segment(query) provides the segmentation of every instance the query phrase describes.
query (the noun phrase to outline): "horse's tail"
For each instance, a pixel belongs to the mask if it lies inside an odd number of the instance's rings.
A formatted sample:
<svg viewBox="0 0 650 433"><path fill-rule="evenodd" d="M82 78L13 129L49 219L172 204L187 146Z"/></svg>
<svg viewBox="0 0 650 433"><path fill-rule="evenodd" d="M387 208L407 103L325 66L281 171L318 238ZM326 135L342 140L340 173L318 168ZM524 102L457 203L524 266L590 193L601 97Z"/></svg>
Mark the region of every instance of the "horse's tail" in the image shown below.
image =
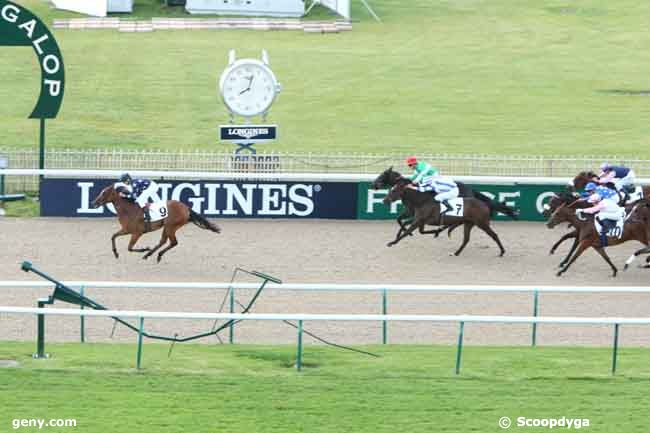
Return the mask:
<svg viewBox="0 0 650 433"><path fill-rule="evenodd" d="M191 209L189 209L190 215L189 220L199 227L203 229L209 230L216 233L220 233L221 229L217 225L212 223L208 220Z"/></svg>
<svg viewBox="0 0 650 433"><path fill-rule="evenodd" d="M517 220L519 215L516 209L508 206L505 203L490 199L489 197L482 193L477 191L473 192L475 198L481 201L487 205L490 211L490 216L493 217L495 212L500 212L508 216L514 220Z"/></svg>

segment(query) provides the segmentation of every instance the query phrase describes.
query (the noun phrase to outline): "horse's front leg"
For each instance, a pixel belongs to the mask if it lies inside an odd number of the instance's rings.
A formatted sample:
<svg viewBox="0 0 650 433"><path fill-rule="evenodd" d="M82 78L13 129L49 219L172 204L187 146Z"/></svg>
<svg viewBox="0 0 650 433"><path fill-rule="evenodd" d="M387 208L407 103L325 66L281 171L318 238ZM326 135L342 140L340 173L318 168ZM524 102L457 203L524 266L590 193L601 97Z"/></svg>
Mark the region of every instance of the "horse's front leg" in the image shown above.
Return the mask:
<svg viewBox="0 0 650 433"><path fill-rule="evenodd" d="M571 264L575 262L578 257L587 249L591 246L592 240L590 239L585 239L580 242L576 252L567 264L557 272L556 276L560 276L567 271Z"/></svg>
<svg viewBox="0 0 650 433"><path fill-rule="evenodd" d="M574 229L573 231L566 234L561 237L552 247L549 252L550 255L553 255L559 246L565 241L569 239L574 238L575 238L577 242L578 232L578 231Z"/></svg>
<svg viewBox="0 0 650 433"><path fill-rule="evenodd" d="M143 233L133 233L129 242L128 247L128 251L131 252L138 252L140 253L150 251L150 247L140 248L133 248Z"/></svg>
<svg viewBox="0 0 650 433"><path fill-rule="evenodd" d="M397 223L399 224L400 228L396 236L397 237L401 235L403 231L407 230L407 223L403 222L412 219L413 215L411 211L407 209L405 209L397 218Z"/></svg>
<svg viewBox="0 0 650 433"><path fill-rule="evenodd" d="M402 239L407 236L411 234L415 229L424 225L424 220L422 219L416 219L408 228L396 237L396 239L388 243L387 246L390 247L394 245L400 241Z"/></svg>
<svg viewBox="0 0 650 433"><path fill-rule="evenodd" d="M117 251L115 239L118 237L123 236L129 234L129 233L126 229L122 228L117 232L112 235L111 240L112 246L112 250L116 259L120 257Z"/></svg>

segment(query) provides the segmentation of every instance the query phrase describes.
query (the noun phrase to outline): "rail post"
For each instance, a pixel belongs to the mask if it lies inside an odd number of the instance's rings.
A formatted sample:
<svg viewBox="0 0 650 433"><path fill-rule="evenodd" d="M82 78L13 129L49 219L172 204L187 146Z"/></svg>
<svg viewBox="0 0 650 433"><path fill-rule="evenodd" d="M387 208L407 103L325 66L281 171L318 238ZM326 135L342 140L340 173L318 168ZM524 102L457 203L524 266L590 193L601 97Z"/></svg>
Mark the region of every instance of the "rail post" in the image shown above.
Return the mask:
<svg viewBox="0 0 650 433"><path fill-rule="evenodd" d="M297 371L301 371L302 363L302 347L303 325L303 321L299 319L298 324L298 331L297 350L297 354L296 367Z"/></svg>
<svg viewBox="0 0 650 433"><path fill-rule="evenodd" d="M81 314L80 319L80 339L81 343L85 343L85 316ZM84 296L84 285L80 286L80 294L83 298ZM80 307L83 311L84 307L83 302Z"/></svg>
<svg viewBox="0 0 650 433"><path fill-rule="evenodd" d="M229 302L230 306L230 312L232 315L235 311L235 292L234 294L235 289L232 285L230 288ZM229 343L232 344L234 343L234 326L235 322L233 321L232 321L229 326Z"/></svg>
<svg viewBox="0 0 650 433"><path fill-rule="evenodd" d="M455 374L459 376L460 370L461 360L462 348L464 329L464 323L462 320L460 323L459 335L458 339L457 352L456 361Z"/></svg>
<svg viewBox="0 0 650 433"><path fill-rule="evenodd" d="M44 359L49 358L49 354L45 354L45 315L41 314L37 314L37 351L32 356L33 358L38 359ZM44 308L45 305L52 304L53 300L50 298L39 298L37 301L37 308Z"/></svg>
<svg viewBox="0 0 650 433"><path fill-rule="evenodd" d="M614 328L614 336L613 349L612 364L611 375L615 375L616 371L617 361L618 339L619 335L619 324L617 323Z"/></svg>
<svg viewBox="0 0 650 433"><path fill-rule="evenodd" d="M387 291L386 289L382 289L382 314L385 315L387 314ZM388 322L384 320L382 323L382 342L384 345L387 344L387 326Z"/></svg>
<svg viewBox="0 0 650 433"><path fill-rule="evenodd" d="M137 370L140 370L141 366L142 350L143 334L144 330L144 318L140 316L139 320L138 339L137 358L137 362L136 366Z"/></svg>
<svg viewBox="0 0 650 433"><path fill-rule="evenodd" d="M534 290L533 311L533 317L538 317L538 302L539 294L538 290ZM533 322L532 327L531 346L534 347L536 346L537 322Z"/></svg>

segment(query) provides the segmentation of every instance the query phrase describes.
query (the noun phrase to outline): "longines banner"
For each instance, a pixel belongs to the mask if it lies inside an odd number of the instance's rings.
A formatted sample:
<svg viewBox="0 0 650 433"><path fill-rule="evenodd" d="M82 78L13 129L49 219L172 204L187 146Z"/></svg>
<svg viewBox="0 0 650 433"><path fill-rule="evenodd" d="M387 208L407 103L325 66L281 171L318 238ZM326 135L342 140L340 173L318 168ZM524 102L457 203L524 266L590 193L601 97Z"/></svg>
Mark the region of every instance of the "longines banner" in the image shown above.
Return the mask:
<svg viewBox="0 0 650 433"><path fill-rule="evenodd" d="M190 181L156 181L159 186L158 196L163 200L179 200L187 204L196 212L208 217L221 218L320 218L355 219L357 212L357 185L353 183L276 182ZM112 181L91 179L44 179L41 184L41 216L83 217L103 217L115 215L113 205L92 209L91 204L94 199Z"/></svg>
<svg viewBox="0 0 650 433"><path fill-rule="evenodd" d="M56 41L52 34L39 18L23 7L7 0L0 0L0 46L32 46L37 56L41 72L41 89L39 98L33 111L29 117L43 119L56 117L62 102L64 91L64 68L63 59ZM0 59L10 54L1 50Z"/></svg>

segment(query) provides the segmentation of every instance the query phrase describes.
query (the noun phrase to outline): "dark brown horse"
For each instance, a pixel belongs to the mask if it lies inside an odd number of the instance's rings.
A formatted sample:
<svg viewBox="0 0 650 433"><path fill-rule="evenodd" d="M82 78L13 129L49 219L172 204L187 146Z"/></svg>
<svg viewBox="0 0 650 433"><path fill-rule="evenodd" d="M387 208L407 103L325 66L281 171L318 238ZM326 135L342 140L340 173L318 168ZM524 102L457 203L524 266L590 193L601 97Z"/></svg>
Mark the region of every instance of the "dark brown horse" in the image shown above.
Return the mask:
<svg viewBox="0 0 650 433"><path fill-rule="evenodd" d="M577 208L589 207L592 205L583 200L575 200L568 204L563 204L556 209L547 223L548 228L552 228L563 222L568 222L578 230L578 247L571 259L558 271L557 276L561 276L582 253L590 247L596 250L610 266L615 277L618 271L615 265L611 261L600 241L600 237L594 225L594 216L586 215L579 219L575 212ZM638 204L628 208L629 217L625 223L623 233L620 239L615 237L607 237L607 246L614 246L632 240L636 240L648 246L650 239L650 225L646 222L649 212L647 208Z"/></svg>
<svg viewBox="0 0 650 433"><path fill-rule="evenodd" d="M569 186L569 190L572 191L583 189L587 183L592 182L598 183L600 177L595 173L591 171L584 171L579 173L574 178ZM629 199L629 194L627 191L623 191L621 196L619 193L620 198L619 203L620 206L633 203ZM642 188L643 196L642 198L650 198L650 185L647 185ZM615 189L614 184L609 183L604 185L612 189Z"/></svg>
<svg viewBox="0 0 650 433"><path fill-rule="evenodd" d="M458 256L469 242L471 230L475 225L489 235L499 246L501 257L506 252L498 236L490 227L490 209L483 201L473 198L463 198L463 216L440 215L440 203L434 200L433 195L429 192L421 192L407 187L411 182L406 178L400 178L384 199L385 205L399 199L414 210L414 220L406 230L398 236L387 245L391 247L418 228L421 233L427 233L424 229L425 225L464 224L464 238L460 248L453 254Z"/></svg>
<svg viewBox="0 0 650 433"><path fill-rule="evenodd" d="M492 216L496 211L501 212L515 220L519 217L516 210L500 202L494 201L484 194L478 191L473 190L472 188L461 182L455 182L459 189L459 197L473 197L485 203L489 208ZM392 188L399 180L403 178L401 174L393 169L392 166L382 172L373 182L372 189ZM397 218L397 223L401 226L396 236L400 236L406 229L406 221L411 222L414 216L414 209L410 208L407 203L403 203L404 209ZM440 229L428 231L425 233L433 233L437 238L438 234L448 228L450 233L462 223L457 223L444 226Z"/></svg>
<svg viewBox="0 0 650 433"><path fill-rule="evenodd" d="M174 200L167 200L168 216L163 220L145 224L143 209L137 204L122 197L115 189L113 183L102 190L92 203L92 207L95 208L110 203L114 205L121 228L118 232L114 233L111 238L112 244L112 251L117 259L119 255L115 243L115 238L130 234L131 238L128 245L128 252L146 252L142 259L146 259L159 249L169 240L169 245L159 252L157 258L158 263L165 253L177 245L176 233L179 228L190 222L202 228L213 232L220 233L220 228L192 210L184 203ZM162 228L163 229L160 241L154 248L134 248L137 241L145 233L155 231Z"/></svg>

